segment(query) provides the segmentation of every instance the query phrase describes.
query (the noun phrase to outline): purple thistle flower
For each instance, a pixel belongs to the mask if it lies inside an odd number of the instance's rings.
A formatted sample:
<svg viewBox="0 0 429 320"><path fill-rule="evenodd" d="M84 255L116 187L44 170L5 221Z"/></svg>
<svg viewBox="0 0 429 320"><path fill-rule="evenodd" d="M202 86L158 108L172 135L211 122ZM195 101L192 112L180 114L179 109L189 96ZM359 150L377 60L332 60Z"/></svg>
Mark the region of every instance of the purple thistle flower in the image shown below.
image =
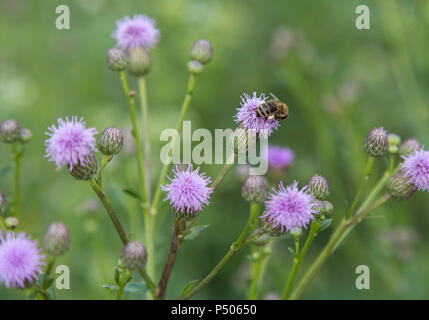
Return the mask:
<svg viewBox="0 0 429 320"><path fill-rule="evenodd" d="M167 178L172 182L166 186L161 186L162 190L169 192L165 200L170 200L170 203L176 212L190 213L194 213L202 210L204 206L209 204L209 200L210 196L213 191L213 188L207 186L212 180L204 174L206 173L199 173L199 167L194 171L192 165L189 165L186 170L181 170L176 166L176 170L173 170L174 176L173 178Z"/></svg>
<svg viewBox="0 0 429 320"><path fill-rule="evenodd" d="M425 151L421 149L408 156L403 157L404 161L401 169L404 173L405 177L409 178L409 182L413 183L419 191L429 191L429 151Z"/></svg>
<svg viewBox="0 0 429 320"><path fill-rule="evenodd" d="M274 228L280 227L282 232L293 230L297 228L305 228L310 221L314 219L314 215L318 213L313 203L314 197L307 191L307 187L303 187L300 191L298 188L298 182L294 181L293 183L285 188L282 181L276 191L273 187L273 192L267 196L268 199L265 203L266 209L265 214L261 216L271 222Z"/></svg>
<svg viewBox="0 0 429 320"><path fill-rule="evenodd" d="M85 128L85 123L82 118L78 121L76 116L73 116L70 121L67 117L64 121L62 118L57 119L58 124L58 128L54 125L48 128L49 132L45 132L50 138L45 141L46 149L46 153L45 157L49 157L49 161L55 161L57 166L60 168L67 164L70 170L79 162L83 164L86 163L87 159L95 149L95 140L94 136L98 131L94 128Z"/></svg>
<svg viewBox="0 0 429 320"><path fill-rule="evenodd" d="M159 30L155 26L155 20L148 17L144 15L134 15L133 18L127 16L120 20L116 21L117 29L112 33L112 37L117 40L117 46L123 49L127 49L134 48L142 46L146 49L154 47L158 41L159 35Z"/></svg>
<svg viewBox="0 0 429 320"><path fill-rule="evenodd" d="M237 113L235 117L235 122L242 125L248 129L254 130L259 133L266 139L271 134L273 130L277 130L279 126L278 120L274 119L269 119L262 117L258 117L256 112L261 102L265 101L267 98L262 92L259 97L257 95L255 91L252 96L244 93L241 97L242 100L240 108L237 108Z"/></svg>
<svg viewBox="0 0 429 320"><path fill-rule="evenodd" d="M273 145L269 145L268 148L268 165L271 167L276 168L280 168L289 167L292 163L294 159L294 154L292 150L286 147L275 146Z"/></svg>
<svg viewBox="0 0 429 320"><path fill-rule="evenodd" d="M36 241L31 240L25 233L19 233L16 235L12 232L8 232L7 234L0 238L0 282L4 282L7 287L24 288L26 281L31 282L41 273L41 268L45 263L42 261L45 257L38 246Z"/></svg>

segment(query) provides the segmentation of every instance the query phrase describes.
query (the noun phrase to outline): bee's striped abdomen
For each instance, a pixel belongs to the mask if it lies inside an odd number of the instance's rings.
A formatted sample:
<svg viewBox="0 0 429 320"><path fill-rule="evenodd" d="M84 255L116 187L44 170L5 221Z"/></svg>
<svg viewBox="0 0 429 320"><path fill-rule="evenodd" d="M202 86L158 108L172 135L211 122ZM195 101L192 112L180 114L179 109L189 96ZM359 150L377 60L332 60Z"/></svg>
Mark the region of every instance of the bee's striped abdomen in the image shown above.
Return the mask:
<svg viewBox="0 0 429 320"><path fill-rule="evenodd" d="M259 107L257 111L259 117L268 117L273 114L277 111L277 108L273 101L268 101L266 102L265 102L261 105Z"/></svg>

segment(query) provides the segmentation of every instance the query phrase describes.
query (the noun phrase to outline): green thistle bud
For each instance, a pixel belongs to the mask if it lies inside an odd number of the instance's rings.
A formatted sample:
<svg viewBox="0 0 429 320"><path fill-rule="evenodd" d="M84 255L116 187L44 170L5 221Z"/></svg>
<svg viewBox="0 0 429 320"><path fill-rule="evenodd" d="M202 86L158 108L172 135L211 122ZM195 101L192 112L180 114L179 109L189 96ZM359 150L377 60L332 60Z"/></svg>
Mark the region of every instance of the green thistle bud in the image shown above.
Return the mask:
<svg viewBox="0 0 429 320"><path fill-rule="evenodd" d="M389 134L388 135L388 143L389 147L388 149L389 153L393 155L398 153L399 151L399 147L401 143L401 138L397 134L391 133Z"/></svg>
<svg viewBox="0 0 429 320"><path fill-rule="evenodd" d="M409 199L413 194L416 189L415 185L413 183L409 182L409 178L405 176L404 172L398 172L390 178L387 184L387 191L390 196L394 199L400 201Z"/></svg>
<svg viewBox="0 0 429 320"><path fill-rule="evenodd" d="M332 213L334 208L332 204L328 201L317 201L315 204L314 208L319 212L317 213L324 215L328 215Z"/></svg>
<svg viewBox="0 0 429 320"><path fill-rule="evenodd" d="M192 60L196 60L204 64L208 63L211 60L212 56L212 48L211 44L208 40L202 39L198 39L192 46L190 50L190 56Z"/></svg>
<svg viewBox="0 0 429 320"><path fill-rule="evenodd" d="M284 230L282 233L282 229L280 225L278 226L274 226L272 221L267 219L268 218L261 218L260 221L260 226L264 232L272 237L278 237L284 234L285 232Z"/></svg>
<svg viewBox="0 0 429 320"><path fill-rule="evenodd" d="M97 173L98 167L98 162L94 155L92 153L91 155L86 157L85 162L84 164L80 162L74 166L73 167L72 169L69 169L70 174L76 179L79 180L85 180L85 181L89 180Z"/></svg>
<svg viewBox="0 0 429 320"><path fill-rule="evenodd" d="M151 57L148 51L142 47L137 47L129 50L129 65L128 70L130 74L137 77L145 75L149 70L151 65Z"/></svg>
<svg viewBox="0 0 429 320"><path fill-rule="evenodd" d="M0 139L5 143L11 144L19 141L21 137L21 128L18 122L15 120L10 119L3 122L0 126Z"/></svg>
<svg viewBox="0 0 429 320"><path fill-rule="evenodd" d="M65 224L60 222L50 224L44 235L43 243L45 250L50 254L54 256L59 256L65 254L68 250L70 246L70 237L68 229Z"/></svg>
<svg viewBox="0 0 429 320"><path fill-rule="evenodd" d="M385 154L388 149L388 135L386 130L382 127L378 128L376 128L370 131L367 135L364 141L364 145L365 149L370 156L375 157L379 157Z"/></svg>
<svg viewBox="0 0 429 320"><path fill-rule="evenodd" d="M289 231L289 235L290 234L292 238L297 238L301 237L303 232L302 229L303 228L296 228L294 229Z"/></svg>
<svg viewBox="0 0 429 320"><path fill-rule="evenodd" d="M6 211L7 207L7 202L6 198L3 193L0 192L0 214L2 214Z"/></svg>
<svg viewBox="0 0 429 320"><path fill-rule="evenodd" d="M257 246L264 246L270 242L271 238L268 234L264 234L262 235L254 240L253 239L253 244Z"/></svg>
<svg viewBox="0 0 429 320"><path fill-rule="evenodd" d="M310 193L312 193L316 199L323 200L329 195L330 191L328 182L326 178L320 175L316 174L315 175L311 177L308 181L306 185Z"/></svg>
<svg viewBox="0 0 429 320"><path fill-rule="evenodd" d="M189 73L190 72L196 75L201 73L204 67L202 63L196 60L192 60L190 61L189 61L187 66L188 66Z"/></svg>
<svg viewBox="0 0 429 320"><path fill-rule="evenodd" d="M104 130L97 138L97 147L99 151L105 155L111 155L118 154L121 150L123 146L124 139L121 130L115 127L109 127Z"/></svg>
<svg viewBox="0 0 429 320"><path fill-rule="evenodd" d="M266 183L263 177L259 176L248 176L242 185L241 192L242 192L242 196L246 201L254 203L259 203L264 202L267 189Z"/></svg>
<svg viewBox="0 0 429 320"><path fill-rule="evenodd" d="M13 217L7 217L4 221L4 223L5 227L9 230L14 230L19 224L19 220L17 218Z"/></svg>
<svg viewBox="0 0 429 320"><path fill-rule="evenodd" d="M139 268L143 268L147 260L147 252L145 246L141 243L137 241L133 241L128 243L123 247L121 257L123 263L128 269L133 270Z"/></svg>
<svg viewBox="0 0 429 320"><path fill-rule="evenodd" d="M108 50L106 57L108 67L113 71L118 72L118 71L122 71L126 69L128 65L128 58L126 53L124 50L115 47Z"/></svg>
<svg viewBox="0 0 429 320"><path fill-rule="evenodd" d="M257 141L258 136L255 130L252 130L246 129L241 126L240 126L236 128L231 137L231 141L230 142L233 146L235 154L244 153L245 153L252 150L256 147Z"/></svg>
<svg viewBox="0 0 429 320"><path fill-rule="evenodd" d="M32 132L27 128L22 128L20 131L20 138L22 143L26 143L30 141L32 137Z"/></svg>
<svg viewBox="0 0 429 320"><path fill-rule="evenodd" d="M414 138L409 138L411 139L408 139L401 144L399 150L399 154L402 156L407 156L413 153L421 148L419 141Z"/></svg>

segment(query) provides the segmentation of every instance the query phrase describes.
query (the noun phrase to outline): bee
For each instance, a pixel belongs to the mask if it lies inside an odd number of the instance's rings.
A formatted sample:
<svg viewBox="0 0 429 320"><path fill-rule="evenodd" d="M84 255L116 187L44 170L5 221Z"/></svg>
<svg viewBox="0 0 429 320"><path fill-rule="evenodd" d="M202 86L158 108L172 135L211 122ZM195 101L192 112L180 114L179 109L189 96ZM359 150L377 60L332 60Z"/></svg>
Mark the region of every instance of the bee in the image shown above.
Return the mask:
<svg viewBox="0 0 429 320"><path fill-rule="evenodd" d="M257 116L260 117L266 118L270 120L275 118L277 120L282 119L286 119L288 116L288 108L286 104L282 102L276 97L271 93L271 95L274 99L268 101L264 101L259 104L257 111Z"/></svg>

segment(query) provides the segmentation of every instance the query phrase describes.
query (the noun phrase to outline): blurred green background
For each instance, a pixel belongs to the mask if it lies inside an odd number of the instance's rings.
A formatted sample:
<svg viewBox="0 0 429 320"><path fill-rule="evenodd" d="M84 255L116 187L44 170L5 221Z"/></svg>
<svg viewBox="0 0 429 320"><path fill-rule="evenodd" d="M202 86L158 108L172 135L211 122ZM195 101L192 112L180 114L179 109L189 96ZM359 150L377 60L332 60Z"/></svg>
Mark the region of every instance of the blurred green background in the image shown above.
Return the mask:
<svg viewBox="0 0 429 320"><path fill-rule="evenodd" d="M272 92L289 104L290 116L270 138L270 143L291 147L297 157L284 182L289 183L296 178L302 186L315 171L328 177L331 188L330 201L335 204L334 223L341 219L356 190L364 171L366 156L361 143L367 132L376 126L382 126L404 138L416 137L424 144L428 141L429 29L429 1L412 1L325 1L189 0L117 1L98 0L48 1L0 0L0 121L13 118L32 130L34 137L26 148L22 163L20 217L22 229L40 240L46 228L52 221L63 221L71 229L72 249L57 262L70 266L71 289L57 292L60 299L106 299L114 296L101 285L113 282L113 271L121 250L120 242L107 216L98 203L87 184L72 179L65 169L58 171L44 157L45 129L60 117L79 115L100 131L113 124L129 132L128 106L117 75L106 68L105 53L115 43L111 36L116 21L126 15L142 13L154 18L161 31L160 41L153 51L153 67L148 77L148 91L154 184L161 168L159 135L162 129L174 127L186 89L188 50L197 38L207 38L213 43L214 57L197 80L194 98L186 118L192 121L192 128L234 128L232 118L244 92ZM401 203L390 202L359 226L348 240L325 265L301 297L309 299L386 299L429 298L428 194L416 193L411 200ZM185 242L178 256L171 279L167 298L177 298L186 282L204 277L223 255L240 232L248 217L248 205L240 196L241 183L232 169L213 196L211 204L201 215L198 224L211 224L196 240ZM143 226L137 203L121 191L126 188L137 189L136 166L131 146L117 157L107 169L105 180L107 191L127 231L137 239L143 240ZM244 299L248 280L247 250L236 256L212 283L195 297L203 299ZM281 292L292 262L287 239L276 242L262 289L262 295ZM160 275L168 250L172 229L169 208L165 203L161 210L168 217L158 225L156 233L157 269ZM355 288L355 267L363 263L371 269L371 289L360 291ZM71 12L71 30L55 29L55 7L67 3ZM355 8L360 4L370 5L371 30L357 30ZM326 242L332 230L332 226L317 238L302 266L298 279ZM24 293L0 286L0 299L24 299ZM11 172L0 177L0 190L11 198ZM0 146L0 170L12 161L7 144ZM385 169L385 158L376 161L372 185ZM204 165L202 169L215 178L220 165ZM136 82L129 78L132 88L136 89Z"/></svg>

